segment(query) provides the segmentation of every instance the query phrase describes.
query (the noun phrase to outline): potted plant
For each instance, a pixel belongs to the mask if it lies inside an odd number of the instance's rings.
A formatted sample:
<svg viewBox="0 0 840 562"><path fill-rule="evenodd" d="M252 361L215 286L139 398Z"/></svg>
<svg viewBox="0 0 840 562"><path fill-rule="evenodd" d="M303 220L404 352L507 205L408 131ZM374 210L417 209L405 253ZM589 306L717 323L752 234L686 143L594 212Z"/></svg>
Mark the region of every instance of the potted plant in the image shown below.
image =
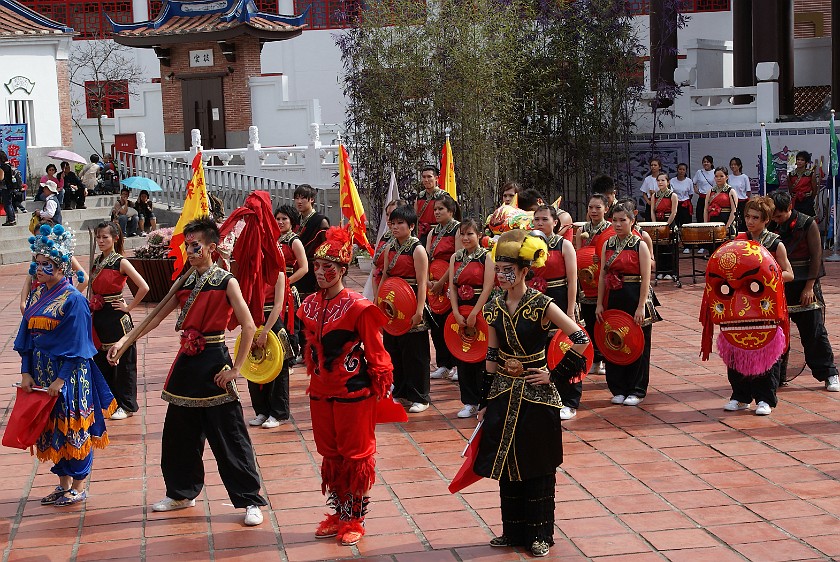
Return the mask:
<svg viewBox="0 0 840 562"><path fill-rule="evenodd" d="M355 247L354 256L360 271L367 273L372 271L373 265L373 259L369 252L357 246Z"/></svg>
<svg viewBox="0 0 840 562"><path fill-rule="evenodd" d="M151 289L144 300L150 302L159 302L167 294L173 283L172 276L174 272L174 259L167 257L172 236L173 228L162 228L150 232L144 246L136 249L134 257L128 258L130 262L146 281ZM128 283L132 294L136 294L137 288L129 279Z"/></svg>

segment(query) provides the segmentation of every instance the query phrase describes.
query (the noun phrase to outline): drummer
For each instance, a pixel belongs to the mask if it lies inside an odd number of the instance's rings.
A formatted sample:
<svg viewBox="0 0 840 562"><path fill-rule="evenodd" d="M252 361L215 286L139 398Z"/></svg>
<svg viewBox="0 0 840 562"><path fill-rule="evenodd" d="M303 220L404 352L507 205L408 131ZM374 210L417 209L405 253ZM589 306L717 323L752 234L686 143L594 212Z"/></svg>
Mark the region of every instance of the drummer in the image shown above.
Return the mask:
<svg viewBox="0 0 840 562"><path fill-rule="evenodd" d="M615 309L621 310L633 316L634 323L641 326L644 337L644 347L640 357L629 365L620 365L606 360L606 378L609 389L613 395L611 403L635 406L642 402L646 394L649 382L652 323L661 319L655 309L650 290L651 255L648 247L634 231L635 219L635 209L626 203L618 202L613 211L612 225L615 233L604 245L601 255L602 268L599 281L596 315L602 322L604 311Z"/></svg>
<svg viewBox="0 0 840 562"><path fill-rule="evenodd" d="M674 210L678 209L679 201L678 196L671 188L669 175L665 172L660 172L657 177L657 185L658 189L653 196L653 206L656 222L663 222L667 225L669 229L673 229L677 214ZM660 272L675 271L674 250L669 253L665 252L660 252L657 266ZM656 279L670 280L674 277L670 274L657 273ZM671 244L671 235L665 242Z"/></svg>
<svg viewBox="0 0 840 562"><path fill-rule="evenodd" d="M609 204L608 200L604 195L596 193L591 196L588 205L588 222L581 228L577 250L589 246L594 246L596 250L595 262L597 263L599 258L597 250L600 244L612 235L611 225L604 217ZM597 293L595 288L588 289L584 288L580 300L580 314L590 338L594 343L595 312L597 301ZM596 344L595 349L595 360L592 367L591 373L604 374L603 356L599 352ZM596 273L595 280L599 279Z"/></svg>
<svg viewBox="0 0 840 562"><path fill-rule="evenodd" d="M430 275L429 290L430 295L446 297L446 293L449 286L449 273L448 268L451 256L461 247L460 236L456 236L460 222L455 217L461 218L457 203L449 194L445 194L442 198L434 201L434 215L437 223L430 232L425 246L429 260L430 274L432 265L438 262L442 265L445 272L440 279L432 281ZM430 331L431 338L434 345L437 369L429 376L433 379L450 378L454 381L458 381L458 373L454 358L447 347L443 338L444 324L450 311L448 307L440 313L430 310L429 314L431 318Z"/></svg>
<svg viewBox="0 0 840 562"><path fill-rule="evenodd" d="M728 183L728 170L724 167L717 167L715 170L715 184L708 194L705 200L704 217L704 222L720 222L725 224L727 231L730 235L734 235L734 229L735 211L738 202L736 193Z"/></svg>
<svg viewBox="0 0 840 562"><path fill-rule="evenodd" d="M574 245L560 235L561 227L556 209L551 206L543 205L536 210L534 216L534 227L545 236L548 253L544 267L533 267L534 278L527 282L528 286L544 293L571 319L577 320L577 260ZM566 420L574 418L582 396L582 382L571 383L567 380L561 380L557 385L563 404L560 414L561 419ZM557 329L551 329L547 335L547 344L550 343Z"/></svg>
<svg viewBox="0 0 840 562"><path fill-rule="evenodd" d="M459 241L460 249L451 256L447 277L450 283L448 292L454 318L460 328L474 328L483 308L490 296L495 280L494 263L489 251L479 245L479 234L480 228L474 219L465 219L459 226ZM469 363L456 358L460 395L463 407L456 415L460 418L469 418L477 413L481 397L481 386L483 381L485 357L481 357L477 362ZM472 307L466 317L461 314L460 307Z"/></svg>
<svg viewBox="0 0 840 562"><path fill-rule="evenodd" d="M407 333L397 336L387 333L383 337L385 347L391 357L394 369L394 387L393 396L409 407L409 413L421 413L429 408L430 375L428 369L430 354L428 327L424 318L429 268L427 254L419 239L412 235L417 225L417 214L411 206L396 207L390 214L392 237L383 254L383 283L390 277L402 278L411 285L416 297L416 309L411 312L411 327Z"/></svg>

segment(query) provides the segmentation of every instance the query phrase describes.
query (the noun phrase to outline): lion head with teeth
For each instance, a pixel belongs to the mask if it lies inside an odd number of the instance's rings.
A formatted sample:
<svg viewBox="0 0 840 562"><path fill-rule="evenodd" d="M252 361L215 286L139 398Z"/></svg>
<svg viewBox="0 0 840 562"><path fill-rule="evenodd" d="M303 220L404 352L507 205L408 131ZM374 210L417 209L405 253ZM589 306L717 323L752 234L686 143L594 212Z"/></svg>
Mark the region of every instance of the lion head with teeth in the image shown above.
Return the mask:
<svg viewBox="0 0 840 562"><path fill-rule="evenodd" d="M701 357L707 361L711 348L714 323L719 325L721 333L718 339L718 351L727 366L733 368L746 375L759 375L769 370L785 351L788 342L789 322L780 267L771 253L759 244L749 240L735 240L720 246L709 259L706 271L706 285L701 305L700 321L703 325Z"/></svg>

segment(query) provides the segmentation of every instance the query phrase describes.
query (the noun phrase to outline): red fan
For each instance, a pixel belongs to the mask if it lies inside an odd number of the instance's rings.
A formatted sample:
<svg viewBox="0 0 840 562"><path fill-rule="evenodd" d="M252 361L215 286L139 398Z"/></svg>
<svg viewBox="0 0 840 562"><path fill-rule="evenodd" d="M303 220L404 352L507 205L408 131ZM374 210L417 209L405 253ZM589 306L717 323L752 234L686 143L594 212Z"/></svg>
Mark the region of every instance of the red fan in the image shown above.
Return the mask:
<svg viewBox="0 0 840 562"><path fill-rule="evenodd" d="M477 455L481 438L481 429L483 422L480 422L474 431L462 456L466 459L449 485L448 489L452 494L456 493L483 478L474 472L473 468Z"/></svg>
<svg viewBox="0 0 840 562"><path fill-rule="evenodd" d="M488 347L488 325L482 314L476 315L476 322L473 328L466 327L462 329L457 323L453 313L449 313L445 321L444 328L444 339L448 349L456 358L468 363L476 363L486 358ZM460 306L459 313L466 318L472 311L472 306Z"/></svg>
<svg viewBox="0 0 840 562"><path fill-rule="evenodd" d="M59 396L50 396L43 388L29 393L18 386L16 400L2 439L2 445L13 448L26 449L35 444L48 423L50 414Z"/></svg>
<svg viewBox="0 0 840 562"><path fill-rule="evenodd" d="M376 408L376 424L391 423L402 423L408 421L408 417L404 407L398 403L397 403L390 397L379 399Z"/></svg>
<svg viewBox="0 0 840 562"><path fill-rule="evenodd" d="M447 289L440 295L433 295L430 290L427 293L427 302L431 310L437 314L443 314L447 312L451 309L451 304L447 295ZM429 288L431 284L439 280L445 275L448 268L448 263L443 260L436 259L431 262L429 270Z"/></svg>
<svg viewBox="0 0 840 562"><path fill-rule="evenodd" d="M549 370L553 370L565 355L565 354L573 345L569 337L563 331L558 330L548 346L547 362ZM594 347L590 341L583 354L586 360L586 367L579 375L570 379L570 382L575 383L582 381L594 362Z"/></svg>
<svg viewBox="0 0 840 562"><path fill-rule="evenodd" d="M380 286L376 300L376 304L389 320L384 327L385 331L392 335L397 336L407 333L412 327L411 320L417 310L417 299L413 290L404 279L397 277L388 277Z"/></svg>
<svg viewBox="0 0 840 562"><path fill-rule="evenodd" d="M644 349L645 342L643 332L641 328L628 313L613 309L603 312L603 321L596 321L594 335L600 351L609 362L621 365L629 365L640 357Z"/></svg>

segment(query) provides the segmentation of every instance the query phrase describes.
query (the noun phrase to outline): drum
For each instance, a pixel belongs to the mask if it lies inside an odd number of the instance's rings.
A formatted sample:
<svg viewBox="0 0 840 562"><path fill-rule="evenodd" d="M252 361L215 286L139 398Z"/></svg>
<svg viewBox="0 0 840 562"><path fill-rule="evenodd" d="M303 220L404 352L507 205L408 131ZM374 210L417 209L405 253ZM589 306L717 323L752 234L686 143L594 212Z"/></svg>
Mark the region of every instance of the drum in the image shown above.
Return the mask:
<svg viewBox="0 0 840 562"><path fill-rule="evenodd" d="M708 223L685 223L680 229L680 237L683 244L692 245L715 243L719 243L725 241L727 237L726 227L724 223L716 222Z"/></svg>
<svg viewBox="0 0 840 562"><path fill-rule="evenodd" d="M638 225L641 230L649 234L654 244L666 244L671 242L672 232L670 227L667 222L639 222Z"/></svg>

